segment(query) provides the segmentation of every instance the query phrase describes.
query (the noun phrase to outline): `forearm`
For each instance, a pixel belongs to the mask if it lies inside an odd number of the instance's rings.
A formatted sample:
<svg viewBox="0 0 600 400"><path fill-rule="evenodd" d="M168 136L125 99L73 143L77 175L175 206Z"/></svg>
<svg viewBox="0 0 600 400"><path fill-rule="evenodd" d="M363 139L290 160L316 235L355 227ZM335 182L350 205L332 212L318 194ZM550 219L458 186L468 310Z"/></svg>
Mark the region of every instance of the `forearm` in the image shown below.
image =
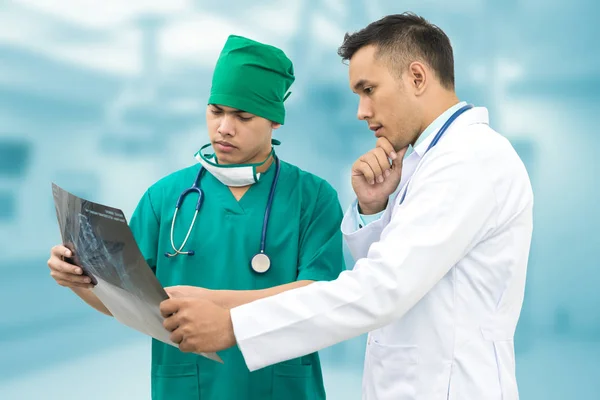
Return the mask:
<svg viewBox="0 0 600 400"><path fill-rule="evenodd" d="M303 281L298 281L265 289L257 290L225 290L226 304L227 308L232 308L264 298L268 297L290 290L306 286L314 282L310 280L301 280Z"/></svg>
<svg viewBox="0 0 600 400"><path fill-rule="evenodd" d="M73 292L77 295L89 305L100 312L109 316L112 316L112 314L94 293L90 289L80 288L71 288Z"/></svg>

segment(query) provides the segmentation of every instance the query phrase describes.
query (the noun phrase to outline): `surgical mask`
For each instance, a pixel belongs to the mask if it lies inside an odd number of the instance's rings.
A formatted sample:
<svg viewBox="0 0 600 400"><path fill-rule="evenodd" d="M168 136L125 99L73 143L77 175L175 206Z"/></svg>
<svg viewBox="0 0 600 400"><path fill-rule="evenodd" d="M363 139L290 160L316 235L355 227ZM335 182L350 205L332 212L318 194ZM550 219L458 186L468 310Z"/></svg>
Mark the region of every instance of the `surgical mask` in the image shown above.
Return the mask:
<svg viewBox="0 0 600 400"><path fill-rule="evenodd" d="M201 148L195 155L196 160L210 173L222 183L227 186L234 187L241 187L251 185L259 181L261 174L255 171L260 167L266 163L275 153L273 148L267 159L259 163L245 164L229 164L223 165L219 164L215 154L202 154L204 150L212 145L209 143L201 147ZM272 139L272 145L280 145L279 141Z"/></svg>

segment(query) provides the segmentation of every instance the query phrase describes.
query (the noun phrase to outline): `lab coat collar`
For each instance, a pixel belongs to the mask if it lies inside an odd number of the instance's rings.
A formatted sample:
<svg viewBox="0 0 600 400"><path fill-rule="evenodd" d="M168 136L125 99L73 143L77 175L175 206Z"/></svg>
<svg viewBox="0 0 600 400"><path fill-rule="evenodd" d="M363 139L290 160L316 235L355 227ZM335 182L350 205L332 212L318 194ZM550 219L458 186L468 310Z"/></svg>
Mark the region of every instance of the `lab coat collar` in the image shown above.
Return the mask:
<svg viewBox="0 0 600 400"><path fill-rule="evenodd" d="M414 146L412 146L407 150L406 155L410 155L414 151L420 158L423 156L432 140L444 124L452 115L455 112L467 104L466 102L462 101L449 108L432 122L423 132L418 138Z"/></svg>

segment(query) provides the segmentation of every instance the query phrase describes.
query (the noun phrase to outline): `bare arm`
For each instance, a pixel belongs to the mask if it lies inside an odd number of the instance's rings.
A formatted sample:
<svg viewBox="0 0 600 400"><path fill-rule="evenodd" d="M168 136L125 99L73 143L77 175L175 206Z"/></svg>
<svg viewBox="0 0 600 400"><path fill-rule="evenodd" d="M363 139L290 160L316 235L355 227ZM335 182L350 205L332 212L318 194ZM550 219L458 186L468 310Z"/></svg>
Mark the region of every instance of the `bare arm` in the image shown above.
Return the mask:
<svg viewBox="0 0 600 400"><path fill-rule="evenodd" d="M302 280L265 289L257 290L212 290L198 287L188 286L174 286L165 289L170 297L193 297L207 299L225 308L229 309L252 302L256 300L268 297L290 290L306 286L314 282L310 280Z"/></svg>
<svg viewBox="0 0 600 400"><path fill-rule="evenodd" d="M241 290L237 291L233 290L229 290L221 291L224 293L225 307L228 308L232 308L264 298L268 297L290 290L306 286L314 282L314 281L305 280L303 281L298 281L269 288L260 290Z"/></svg>
<svg viewBox="0 0 600 400"><path fill-rule="evenodd" d="M112 316L111 312L110 312L97 296L93 293L91 289L71 287L71 290L78 296L82 299L89 305L100 312L108 316Z"/></svg>

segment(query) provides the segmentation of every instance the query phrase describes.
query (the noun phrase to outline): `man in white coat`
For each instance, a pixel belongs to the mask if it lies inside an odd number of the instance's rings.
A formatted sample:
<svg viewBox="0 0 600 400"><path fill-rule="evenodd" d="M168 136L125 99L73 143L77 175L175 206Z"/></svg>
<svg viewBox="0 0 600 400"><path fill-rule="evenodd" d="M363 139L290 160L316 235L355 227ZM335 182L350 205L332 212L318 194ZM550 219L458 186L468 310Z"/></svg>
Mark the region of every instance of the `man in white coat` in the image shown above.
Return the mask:
<svg viewBox="0 0 600 400"><path fill-rule="evenodd" d="M182 351L217 351L238 344L250 371L301 356L368 332L362 399L477 400L518 399L513 338L522 305L532 230L533 193L525 167L508 141L489 126L487 109L461 103L455 94L453 51L449 40L442 30L413 14L390 15L347 37L338 52L349 64L350 87L359 97L358 118L367 122L377 138L376 147L359 158L352 168L352 184L357 198L346 214L341 228L356 263L353 270L342 273L334 282L319 282L228 310L217 306L228 293L192 288L169 288L172 297L161 305L166 327Z"/></svg>

